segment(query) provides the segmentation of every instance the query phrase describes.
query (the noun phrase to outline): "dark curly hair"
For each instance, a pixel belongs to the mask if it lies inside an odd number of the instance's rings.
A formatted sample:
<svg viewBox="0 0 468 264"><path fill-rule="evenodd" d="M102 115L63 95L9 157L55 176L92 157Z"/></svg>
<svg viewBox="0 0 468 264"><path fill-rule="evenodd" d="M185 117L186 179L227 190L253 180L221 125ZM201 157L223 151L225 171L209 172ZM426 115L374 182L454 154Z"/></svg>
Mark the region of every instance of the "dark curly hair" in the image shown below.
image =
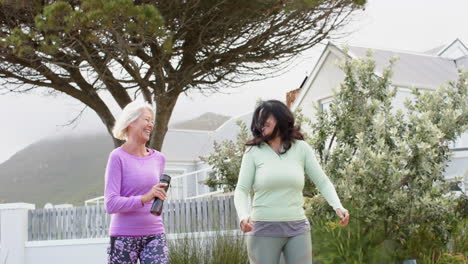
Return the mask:
<svg viewBox="0 0 468 264"><path fill-rule="evenodd" d="M262 101L256 108L253 115L251 126L251 130L253 138L246 143L246 146L257 146L274 138L279 134L282 141L284 150L280 153L282 154L286 153L290 148L292 144L295 140L304 140L304 136L300 131L300 126L295 126L295 119L293 114L285 104L277 100L270 100L266 101ZM265 138L262 133L262 129L266 121L271 114L278 121L272 133Z"/></svg>

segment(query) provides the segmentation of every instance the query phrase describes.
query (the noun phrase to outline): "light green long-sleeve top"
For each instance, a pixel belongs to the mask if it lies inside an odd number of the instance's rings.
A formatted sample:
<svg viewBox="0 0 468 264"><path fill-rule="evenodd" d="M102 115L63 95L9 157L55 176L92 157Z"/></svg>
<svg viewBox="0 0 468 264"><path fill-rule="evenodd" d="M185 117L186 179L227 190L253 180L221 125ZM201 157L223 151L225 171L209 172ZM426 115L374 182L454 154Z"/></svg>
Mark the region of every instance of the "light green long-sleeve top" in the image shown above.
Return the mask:
<svg viewBox="0 0 468 264"><path fill-rule="evenodd" d="M324 173L319 164L311 147L304 140L296 140L285 154L278 155L268 144L264 143L259 146L249 147L243 157L237 184L234 195L234 202L240 220L248 219L249 216L254 221L292 221L301 220L306 218L303 208L303 198L302 191L304 186L305 174L313 181L321 193L327 201L335 210L339 208L344 212L347 211L342 205L334 187L331 181ZM253 190L252 215L249 214L248 205L248 197L251 189Z"/></svg>

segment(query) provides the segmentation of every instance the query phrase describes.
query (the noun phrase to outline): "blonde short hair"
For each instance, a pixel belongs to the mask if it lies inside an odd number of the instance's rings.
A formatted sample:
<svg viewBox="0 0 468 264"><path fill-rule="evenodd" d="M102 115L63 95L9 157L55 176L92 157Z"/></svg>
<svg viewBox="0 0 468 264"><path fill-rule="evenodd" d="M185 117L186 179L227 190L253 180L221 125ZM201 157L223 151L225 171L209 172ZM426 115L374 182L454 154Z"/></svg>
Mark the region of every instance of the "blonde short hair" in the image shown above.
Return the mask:
<svg viewBox="0 0 468 264"><path fill-rule="evenodd" d="M134 101L126 105L116 121L112 131L114 137L121 140L127 140L127 129L130 124L134 121L138 119L142 113L142 109L146 109L150 110L153 115L153 120L155 116L154 108L148 103L139 101Z"/></svg>

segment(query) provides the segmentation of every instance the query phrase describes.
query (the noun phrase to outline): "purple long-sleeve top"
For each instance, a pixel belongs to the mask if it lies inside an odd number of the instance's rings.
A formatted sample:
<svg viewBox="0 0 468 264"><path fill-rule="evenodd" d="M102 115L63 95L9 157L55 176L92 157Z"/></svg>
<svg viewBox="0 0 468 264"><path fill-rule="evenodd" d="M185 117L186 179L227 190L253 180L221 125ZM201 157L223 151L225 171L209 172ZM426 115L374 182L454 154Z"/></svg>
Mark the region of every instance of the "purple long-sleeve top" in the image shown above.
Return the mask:
<svg viewBox="0 0 468 264"><path fill-rule="evenodd" d="M163 154L150 148L150 155L144 157L140 157L129 154L121 147L113 150L110 154L105 175L105 208L107 213L111 214L111 221L109 231L109 236L143 236L164 233L164 228L161 216L156 216L150 213L152 202L153 201L143 204L141 200L142 195L146 194L156 183L157 185L165 167L165 158Z"/></svg>

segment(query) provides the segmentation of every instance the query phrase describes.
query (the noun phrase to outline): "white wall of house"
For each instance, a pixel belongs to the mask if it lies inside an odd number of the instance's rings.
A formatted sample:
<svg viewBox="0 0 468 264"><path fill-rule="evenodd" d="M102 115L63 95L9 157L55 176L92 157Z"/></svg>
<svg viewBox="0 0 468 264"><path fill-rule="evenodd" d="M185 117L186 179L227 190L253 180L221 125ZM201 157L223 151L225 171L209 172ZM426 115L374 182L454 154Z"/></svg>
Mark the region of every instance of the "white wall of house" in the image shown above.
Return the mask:
<svg viewBox="0 0 468 264"><path fill-rule="evenodd" d="M211 171L211 167L207 164L203 162L199 161L195 162L172 162L174 161L166 163L165 173L169 174L172 178L171 185L169 192L169 199L183 199L187 198L196 197L216 191L208 187L204 182L210 175Z"/></svg>
<svg viewBox="0 0 468 264"><path fill-rule="evenodd" d="M314 69L312 73L302 89L306 92L303 94L299 94L297 99L292 108L295 110L300 107L304 115L310 118L315 116L314 106L318 106L319 100L332 97L333 95L333 89L337 88L344 78L344 74L336 64L344 57L338 53L332 52L332 50L327 50L320 59L321 62L323 59L323 64L317 63L318 67Z"/></svg>
<svg viewBox="0 0 468 264"><path fill-rule="evenodd" d="M333 93L334 89L338 89L340 84L344 79L344 72L339 68L338 64L344 57L343 53L331 44L324 52L309 77L298 96L292 107L292 111L300 108L305 116L312 119L316 114L313 106L316 106L320 109L327 109L333 98ZM461 178L464 183L462 187L468 192L468 132L462 135L451 147L454 151L452 159L448 164L445 175L447 179L454 179L457 177ZM397 93L393 101L394 111L405 109L404 104L405 100L414 98L411 89L407 87L397 87ZM455 41L451 46L444 51L443 57L457 58L467 54L466 48L461 42Z"/></svg>
<svg viewBox="0 0 468 264"><path fill-rule="evenodd" d="M175 179L179 176L196 170L196 166L197 165L192 162L183 162L171 161L167 161L166 164L165 170L164 172L169 175ZM174 197L178 197L176 199L182 195L182 194L185 190L186 186L185 182L181 180L175 180L171 182L170 193L174 193Z"/></svg>

